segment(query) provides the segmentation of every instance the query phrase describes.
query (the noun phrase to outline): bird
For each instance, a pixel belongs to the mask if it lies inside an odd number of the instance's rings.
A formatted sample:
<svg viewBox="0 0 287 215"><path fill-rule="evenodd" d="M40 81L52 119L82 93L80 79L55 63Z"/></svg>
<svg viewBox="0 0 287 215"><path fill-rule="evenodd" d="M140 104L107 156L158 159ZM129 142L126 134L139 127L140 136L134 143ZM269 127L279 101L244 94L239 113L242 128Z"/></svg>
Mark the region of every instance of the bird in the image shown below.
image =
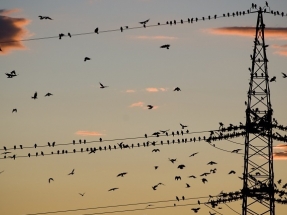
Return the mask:
<svg viewBox="0 0 287 215"><path fill-rule="evenodd" d="M233 170L232 170L227 174L234 174L237 173Z"/></svg>
<svg viewBox="0 0 287 215"><path fill-rule="evenodd" d="M217 163L213 161L209 161L211 162L207 163L207 165L212 165L217 164Z"/></svg>
<svg viewBox="0 0 287 215"><path fill-rule="evenodd" d="M73 36L69 33L68 32L68 36L71 38Z"/></svg>
<svg viewBox="0 0 287 215"><path fill-rule="evenodd" d="M179 197L177 196L176 195L176 200L179 201Z"/></svg>
<svg viewBox="0 0 287 215"><path fill-rule="evenodd" d="M72 172L71 172L67 175L74 175L74 170L73 168Z"/></svg>
<svg viewBox="0 0 287 215"><path fill-rule="evenodd" d="M49 178L48 182L51 183L49 182L54 181L54 179L53 178Z"/></svg>
<svg viewBox="0 0 287 215"><path fill-rule="evenodd" d="M14 69L13 71L9 73L5 73L7 77L8 78L12 78L18 75L16 73Z"/></svg>
<svg viewBox="0 0 287 215"><path fill-rule="evenodd" d="M102 89L103 89L109 86L105 86L100 82L99 82L101 90Z"/></svg>
<svg viewBox="0 0 287 215"><path fill-rule="evenodd" d="M153 149L152 152L160 152L160 150L158 149Z"/></svg>
<svg viewBox="0 0 287 215"><path fill-rule="evenodd" d="M182 169L186 166L182 164L180 166L179 164L177 168Z"/></svg>
<svg viewBox="0 0 287 215"><path fill-rule="evenodd" d="M35 92L33 97L30 97L35 100L36 98L37 100L37 92Z"/></svg>
<svg viewBox="0 0 287 215"><path fill-rule="evenodd" d="M153 188L151 189L155 190L157 190L155 189L159 186L158 185L155 185L151 187Z"/></svg>
<svg viewBox="0 0 287 215"><path fill-rule="evenodd" d="M98 32L99 30L99 28L97 27L94 32L98 34L100 33Z"/></svg>
<svg viewBox="0 0 287 215"><path fill-rule="evenodd" d="M180 91L182 90L178 87L177 87L173 89L175 90L173 91Z"/></svg>
<svg viewBox="0 0 287 215"><path fill-rule="evenodd" d="M158 166L154 166L155 170L158 169Z"/></svg>
<svg viewBox="0 0 287 215"><path fill-rule="evenodd" d="M200 208L192 208L190 209L194 211L194 213L197 213L198 212Z"/></svg>
<svg viewBox="0 0 287 215"><path fill-rule="evenodd" d="M181 125L182 129L184 129L189 126L185 125L184 125L180 123L180 127Z"/></svg>
<svg viewBox="0 0 287 215"><path fill-rule="evenodd" d="M79 195L84 196L85 193L79 193Z"/></svg>
<svg viewBox="0 0 287 215"><path fill-rule="evenodd" d="M84 62L88 60L92 60L90 59L92 58L86 57L84 58Z"/></svg>
<svg viewBox="0 0 287 215"><path fill-rule="evenodd" d="M60 39L64 36L66 36L62 33L59 34L59 39Z"/></svg>
<svg viewBox="0 0 287 215"><path fill-rule="evenodd" d="M122 177L127 174L127 172L123 172L121 173L120 173L116 176L118 177Z"/></svg>
<svg viewBox="0 0 287 215"><path fill-rule="evenodd" d="M282 180L280 179L276 182L280 185L281 184Z"/></svg>
<svg viewBox="0 0 287 215"><path fill-rule="evenodd" d="M164 48L169 49L170 45L169 44L165 44L165 45L160 46L160 48Z"/></svg>
<svg viewBox="0 0 287 215"><path fill-rule="evenodd" d="M50 96L54 95L53 94L48 92L48 93L45 94L45 97Z"/></svg>
<svg viewBox="0 0 287 215"><path fill-rule="evenodd" d="M275 81L276 83L276 76L274 76L270 79L270 83L271 82Z"/></svg>
<svg viewBox="0 0 287 215"><path fill-rule="evenodd" d="M169 157L169 161L173 163L177 160L175 159L170 159Z"/></svg>
<svg viewBox="0 0 287 215"><path fill-rule="evenodd" d="M181 176L175 176L175 180L181 180Z"/></svg>
<svg viewBox="0 0 287 215"><path fill-rule="evenodd" d="M107 191L114 191L120 188L112 188Z"/></svg>
<svg viewBox="0 0 287 215"><path fill-rule="evenodd" d="M197 154L199 153L197 152L192 154L188 157L192 157L196 155Z"/></svg>
<svg viewBox="0 0 287 215"><path fill-rule="evenodd" d="M47 16L38 16L40 19L41 20L46 19L51 20L53 19Z"/></svg>
<svg viewBox="0 0 287 215"><path fill-rule="evenodd" d="M266 6L269 7L268 3L269 2L265 1Z"/></svg>
<svg viewBox="0 0 287 215"><path fill-rule="evenodd" d="M144 25L151 19L147 19L147 20L140 22L139 23Z"/></svg>
<svg viewBox="0 0 287 215"><path fill-rule="evenodd" d="M154 106L150 105L147 105L148 109L153 109Z"/></svg>
<svg viewBox="0 0 287 215"><path fill-rule="evenodd" d="M232 150L231 153L237 153L241 150L243 149L234 149L236 150Z"/></svg>
<svg viewBox="0 0 287 215"><path fill-rule="evenodd" d="M211 173L204 173L199 176L206 176L210 174Z"/></svg>
<svg viewBox="0 0 287 215"><path fill-rule="evenodd" d="M16 112L17 114L17 109L15 107L12 111L12 113Z"/></svg>
<svg viewBox="0 0 287 215"><path fill-rule="evenodd" d="M209 210L209 214L212 215L216 215L216 213L211 213Z"/></svg>
<svg viewBox="0 0 287 215"><path fill-rule="evenodd" d="M123 32L123 28L121 27L120 26L120 31Z"/></svg>
<svg viewBox="0 0 287 215"><path fill-rule="evenodd" d="M0 172L0 174L4 172L4 170Z"/></svg>
<svg viewBox="0 0 287 215"><path fill-rule="evenodd" d="M192 175L187 177L191 178L196 178L196 176Z"/></svg>
<svg viewBox="0 0 287 215"><path fill-rule="evenodd" d="M209 181L205 178L203 178L201 179L204 184L206 184L204 183Z"/></svg>
<svg viewBox="0 0 287 215"><path fill-rule="evenodd" d="M186 188L190 188L190 186L187 182L186 184Z"/></svg>
<svg viewBox="0 0 287 215"><path fill-rule="evenodd" d="M282 72L283 78L286 78L287 76L286 74Z"/></svg>

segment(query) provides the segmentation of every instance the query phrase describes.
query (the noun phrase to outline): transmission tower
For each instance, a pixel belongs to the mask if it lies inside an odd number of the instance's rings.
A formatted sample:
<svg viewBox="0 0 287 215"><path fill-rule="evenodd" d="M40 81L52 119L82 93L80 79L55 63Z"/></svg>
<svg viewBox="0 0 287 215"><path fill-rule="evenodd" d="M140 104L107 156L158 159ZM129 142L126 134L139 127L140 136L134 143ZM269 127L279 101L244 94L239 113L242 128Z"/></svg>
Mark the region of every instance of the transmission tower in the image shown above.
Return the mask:
<svg viewBox="0 0 287 215"><path fill-rule="evenodd" d="M248 100L246 103L246 126L245 147L244 162L243 185L242 194L243 198L242 209L242 215L275 215L274 192L274 182L273 159L272 125L272 117L273 111L270 98L269 78L267 65L268 61L266 54L266 48L269 46L265 44L264 32L265 26L263 19L263 12L261 8L256 12L258 13L255 38L254 43L253 55L251 55L252 65L250 69L250 78L248 94Z"/></svg>

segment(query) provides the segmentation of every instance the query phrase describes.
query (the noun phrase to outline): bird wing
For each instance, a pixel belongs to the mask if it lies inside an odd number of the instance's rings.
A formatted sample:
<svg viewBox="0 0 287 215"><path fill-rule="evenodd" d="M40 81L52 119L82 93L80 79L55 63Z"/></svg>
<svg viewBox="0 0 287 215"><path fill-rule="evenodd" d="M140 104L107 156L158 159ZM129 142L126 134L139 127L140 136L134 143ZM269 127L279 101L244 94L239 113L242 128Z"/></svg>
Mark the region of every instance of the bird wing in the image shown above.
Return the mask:
<svg viewBox="0 0 287 215"><path fill-rule="evenodd" d="M100 81L99 84L102 86L100 87L104 87L102 83L101 85Z"/></svg>

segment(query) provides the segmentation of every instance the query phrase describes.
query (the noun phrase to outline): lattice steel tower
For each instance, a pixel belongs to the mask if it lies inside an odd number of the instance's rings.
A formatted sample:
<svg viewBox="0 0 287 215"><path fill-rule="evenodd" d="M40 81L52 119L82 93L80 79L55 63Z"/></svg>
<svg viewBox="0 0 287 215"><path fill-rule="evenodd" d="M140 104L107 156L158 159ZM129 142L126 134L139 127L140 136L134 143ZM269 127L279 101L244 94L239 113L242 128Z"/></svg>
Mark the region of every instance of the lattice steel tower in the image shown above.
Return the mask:
<svg viewBox="0 0 287 215"><path fill-rule="evenodd" d="M274 182L273 159L272 125L272 116L273 112L270 97L269 81L270 82L277 78L269 78L267 65L268 61L266 54L266 48L269 46L265 44L264 33L265 25L263 21L263 12L260 7L258 13L255 38L254 43L253 55L251 55L252 65L250 69L250 78L248 94L248 100L246 103L246 125L245 148L244 162L243 185L242 193L243 197L242 210L242 215L275 215L274 192Z"/></svg>

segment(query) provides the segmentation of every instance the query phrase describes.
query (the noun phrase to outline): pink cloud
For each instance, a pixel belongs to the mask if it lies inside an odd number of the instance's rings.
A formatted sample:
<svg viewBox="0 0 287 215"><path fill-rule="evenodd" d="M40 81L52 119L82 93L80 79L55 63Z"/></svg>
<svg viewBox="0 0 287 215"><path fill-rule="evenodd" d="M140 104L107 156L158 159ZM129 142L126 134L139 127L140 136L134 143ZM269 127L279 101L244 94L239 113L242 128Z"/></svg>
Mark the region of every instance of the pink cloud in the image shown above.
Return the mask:
<svg viewBox="0 0 287 215"><path fill-rule="evenodd" d="M20 11L19 9L7 10L3 9L1 10L0 11L0 24L1 28L0 35L0 42L11 41L16 41L18 42L4 43L0 43L0 46L2 50L1 54L6 54L10 52L11 50L16 49L26 49L26 48L20 40L24 39L26 37L31 35L24 27L30 23L31 21L25 18L13 18L9 16L12 13L16 13Z"/></svg>
<svg viewBox="0 0 287 215"><path fill-rule="evenodd" d="M84 136L100 136L104 135L104 134L94 131L85 131L79 130L81 131L77 131L75 134L77 135Z"/></svg>
<svg viewBox="0 0 287 215"><path fill-rule="evenodd" d="M287 151L283 152L277 152L273 153L273 160L287 160Z"/></svg>
<svg viewBox="0 0 287 215"><path fill-rule="evenodd" d="M143 107L144 105L144 103L142 102L136 102L138 103L134 103L129 106L130 107Z"/></svg>
<svg viewBox="0 0 287 215"><path fill-rule="evenodd" d="M137 39L148 40L174 40L178 39L177 37L165 36L135 36L131 38Z"/></svg>
<svg viewBox="0 0 287 215"><path fill-rule="evenodd" d="M127 93L133 93L137 91L131 89L129 90L124 91Z"/></svg>
<svg viewBox="0 0 287 215"><path fill-rule="evenodd" d="M167 88L146 88L145 90L148 92L157 92L162 91L163 92L167 91Z"/></svg>

